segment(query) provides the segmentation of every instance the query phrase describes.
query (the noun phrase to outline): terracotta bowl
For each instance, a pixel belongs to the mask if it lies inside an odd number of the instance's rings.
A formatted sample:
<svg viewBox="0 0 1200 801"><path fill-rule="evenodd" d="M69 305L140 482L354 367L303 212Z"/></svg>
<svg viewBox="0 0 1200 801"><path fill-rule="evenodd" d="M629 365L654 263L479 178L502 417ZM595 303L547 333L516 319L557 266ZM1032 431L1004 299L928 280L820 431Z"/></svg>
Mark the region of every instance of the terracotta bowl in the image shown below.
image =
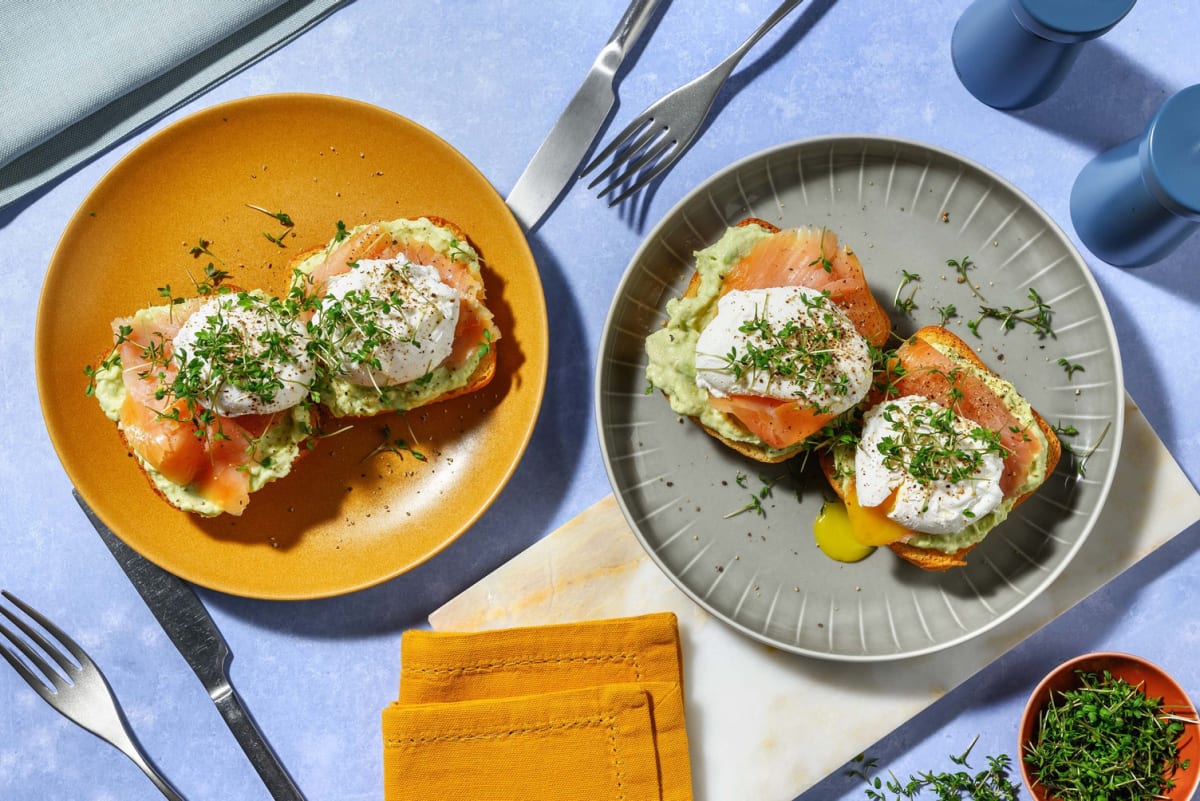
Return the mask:
<svg viewBox="0 0 1200 801"><path fill-rule="evenodd" d="M1038 721L1052 694L1071 690L1079 686L1077 671L1088 673L1101 673L1106 670L1112 675L1136 686L1140 684L1148 697L1162 697L1163 706L1174 707L1181 716L1196 718L1196 709L1183 689L1159 667L1139 657L1123 653L1106 652L1086 654L1064 662L1048 674L1033 691L1025 707L1020 724L1018 742L1019 761L1024 782L1035 801L1056 801L1042 786L1036 784L1024 761L1025 745L1035 737ZM1186 724L1180 743L1181 760L1190 760L1190 768L1174 773L1175 786L1163 797L1175 801L1187 801L1192 798L1200 778L1200 732L1195 724Z"/></svg>

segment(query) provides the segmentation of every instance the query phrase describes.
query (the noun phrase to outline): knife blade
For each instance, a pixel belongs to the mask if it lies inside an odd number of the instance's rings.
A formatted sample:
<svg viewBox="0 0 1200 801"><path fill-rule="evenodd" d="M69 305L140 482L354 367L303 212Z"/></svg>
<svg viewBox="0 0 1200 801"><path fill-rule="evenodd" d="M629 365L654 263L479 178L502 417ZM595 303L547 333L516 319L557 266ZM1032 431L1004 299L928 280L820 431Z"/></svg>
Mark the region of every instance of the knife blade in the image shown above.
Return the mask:
<svg viewBox="0 0 1200 801"><path fill-rule="evenodd" d="M615 102L614 78L624 59L641 35L660 0L633 0L608 41L597 57L579 88L517 181L505 202L527 231L533 230L562 193L579 167L605 123Z"/></svg>
<svg viewBox="0 0 1200 801"><path fill-rule="evenodd" d="M77 491L73 491L75 498L96 530L166 633L203 684L223 718L271 794L276 801L304 801L304 797L270 747L230 681L229 672L232 654L224 638L193 589L181 579L151 563L118 538L98 517Z"/></svg>

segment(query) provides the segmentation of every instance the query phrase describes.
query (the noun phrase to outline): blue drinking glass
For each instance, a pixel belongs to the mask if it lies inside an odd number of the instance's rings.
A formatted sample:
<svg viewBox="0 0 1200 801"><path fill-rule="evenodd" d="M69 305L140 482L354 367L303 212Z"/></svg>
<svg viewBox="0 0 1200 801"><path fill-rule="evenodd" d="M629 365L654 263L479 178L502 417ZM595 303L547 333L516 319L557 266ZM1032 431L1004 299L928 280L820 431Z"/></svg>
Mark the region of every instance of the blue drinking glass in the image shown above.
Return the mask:
<svg viewBox="0 0 1200 801"><path fill-rule="evenodd" d="M1077 233L1087 248L1104 261L1119 267L1140 267L1159 261L1171 253L1200 227L1200 83L1179 91L1165 101L1149 123L1144 133L1093 158L1081 171L1071 191L1070 212Z"/></svg>
<svg viewBox="0 0 1200 801"><path fill-rule="evenodd" d="M980 101L999 109L1019 109L1035 105L1050 96L1062 83L1086 43L1100 36L1117 24L1133 7L1137 0L975 0L962 14L953 32L951 48L952 61L962 84Z"/></svg>

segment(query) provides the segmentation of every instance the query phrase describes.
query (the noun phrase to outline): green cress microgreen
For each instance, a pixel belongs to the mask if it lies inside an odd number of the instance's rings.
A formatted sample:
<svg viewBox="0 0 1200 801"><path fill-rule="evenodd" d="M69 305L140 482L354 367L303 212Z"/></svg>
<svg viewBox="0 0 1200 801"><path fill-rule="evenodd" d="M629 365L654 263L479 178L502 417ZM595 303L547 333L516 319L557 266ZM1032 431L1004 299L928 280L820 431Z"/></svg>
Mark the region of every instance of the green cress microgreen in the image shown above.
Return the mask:
<svg viewBox="0 0 1200 801"><path fill-rule="evenodd" d="M490 328L484 328L481 341L478 346L478 354L480 358L484 357L490 352L493 335Z"/></svg>
<svg viewBox="0 0 1200 801"><path fill-rule="evenodd" d="M878 766L878 760L861 754L852 759L853 767L845 771L845 775L867 782L865 797L871 801L900 801L917 798L926 790L931 790L939 801L1015 801L1019 798L1017 785L1011 781L1008 775L1012 759L1006 754L986 757L987 767L976 772L970 772L969 756L977 741L977 736L961 755L950 757L951 762L965 769L954 771L923 771L902 781L892 773L886 783L881 777L869 775Z"/></svg>
<svg viewBox="0 0 1200 801"><path fill-rule="evenodd" d="M212 241L199 236L198 240L199 244L191 248L189 252L194 258L198 258L202 255L206 255L210 258L214 259L219 262L224 263L222 259L215 255L210 249Z"/></svg>
<svg viewBox="0 0 1200 801"><path fill-rule="evenodd" d="M934 308L940 314L939 326L945 327L949 320L954 317L958 316L956 308L953 304L947 304L944 306Z"/></svg>
<svg viewBox="0 0 1200 801"><path fill-rule="evenodd" d="M338 220L336 224L336 232L332 242L335 244L342 242L351 234L342 220Z"/></svg>
<svg viewBox="0 0 1200 801"><path fill-rule="evenodd" d="M805 307L800 316L813 324L805 325L791 319L778 328L771 324L764 313L756 315L738 327L739 332L749 334L742 352L735 345L721 357L727 370L738 380L747 374L766 373L773 378L791 379L812 386L812 394L831 394L842 397L849 393L849 377L836 369L834 352L846 336L833 317L833 308L827 292L814 297L799 295ZM813 403L811 407L819 413L826 413L826 407Z"/></svg>
<svg viewBox="0 0 1200 801"><path fill-rule="evenodd" d="M765 518L766 513L761 501L771 496L774 485L787 476L787 472L773 477L762 474L758 476L761 485L757 493L750 494L750 502L738 509L724 515L722 519L729 519L748 511L752 511ZM743 488L747 488L746 476L739 471L735 479L736 483Z"/></svg>
<svg viewBox="0 0 1200 801"><path fill-rule="evenodd" d="M910 314L916 306L914 299L918 287L915 284L921 280L921 275L902 269L902 279L894 295L893 304L901 314ZM902 299L901 295L906 286L911 283L914 284L913 288L906 297Z"/></svg>
<svg viewBox="0 0 1200 801"><path fill-rule="evenodd" d="M1054 694L1040 715L1034 740L1023 744L1023 759L1037 783L1060 801L1093 801L1097 799L1141 801L1163 797L1174 785L1173 772L1188 768L1188 762L1179 757L1178 743L1187 723L1198 721L1180 716L1163 706L1161 697L1148 697L1141 683L1135 686L1106 670L1100 673L1076 671L1079 685L1074 689Z"/></svg>
<svg viewBox="0 0 1200 801"><path fill-rule="evenodd" d="M1028 294L1031 304L1020 308L1015 308L1006 305L1001 308L983 306L979 308L980 314L978 318L967 323L968 329L979 338L978 326L986 318L998 319L1005 331L1014 329L1017 323L1023 323L1032 327L1040 339L1055 336L1051 325L1052 309L1043 300L1036 290L1031 287Z"/></svg>
<svg viewBox="0 0 1200 801"><path fill-rule="evenodd" d="M263 232L263 235L266 239L279 247L287 247L282 238L294 227L294 222L288 214L282 211L276 212L271 212L265 208L251 204L246 204L248 208L262 213L274 218L283 226L284 230L278 234L272 234L269 232Z"/></svg>
<svg viewBox="0 0 1200 801"><path fill-rule="evenodd" d="M1078 429L1072 425L1063 426L1060 420L1052 429L1056 436L1075 436L1079 434Z"/></svg>
<svg viewBox="0 0 1200 801"><path fill-rule="evenodd" d="M392 272L401 287L386 297L376 297L368 289L351 290L338 297L327 295L322 299L311 298L305 303L320 310L320 314L313 317L307 325L318 365L330 366L318 369L317 385L325 386L330 378L342 371L342 363L367 366L375 390L381 394L385 391L374 382L374 372L383 369L377 354L380 347L392 342L406 342L419 348L422 344L414 335L400 336L389 327L380 325L378 321L410 302L426 303L440 316L435 303L422 295L413 284L406 265L400 265ZM487 331L481 347L490 347L491 332Z"/></svg>
<svg viewBox="0 0 1200 801"><path fill-rule="evenodd" d="M1063 443L1063 449L1067 451L1073 457L1075 464L1075 471L1078 478L1086 478L1086 466L1087 462L1100 446L1106 437L1111 427L1111 420L1105 426L1097 440L1087 452L1082 454L1074 448ZM1070 427L1063 432L1071 435L1078 434L1074 427Z"/></svg>
<svg viewBox="0 0 1200 801"><path fill-rule="evenodd" d="M204 269L204 280L198 282L189 274L189 279L192 283L197 295L209 296L217 292L220 288L222 283L230 277L230 273L224 270L216 268L212 262L209 262Z"/></svg>
<svg viewBox="0 0 1200 801"><path fill-rule="evenodd" d="M1074 372L1082 372L1086 370L1082 365L1069 363L1069 360L1064 357L1060 357L1056 363L1064 369L1069 381L1072 380Z"/></svg>
<svg viewBox="0 0 1200 801"><path fill-rule="evenodd" d="M964 256L961 260L947 259L946 264L954 268L958 275L957 282L966 284L970 289L973 295L981 301L987 304L987 301L978 288L970 279L968 275L968 270L976 266L971 260L969 256Z"/></svg>
<svg viewBox="0 0 1200 801"><path fill-rule="evenodd" d="M382 453L393 453L403 458L406 452L418 461L427 462L427 457L408 443L406 439L400 438L393 439L390 427L385 425L382 430L382 442L360 460L360 463L368 460Z"/></svg>
<svg viewBox="0 0 1200 801"><path fill-rule="evenodd" d="M970 479L981 468L985 454L992 453L1004 458L1008 453L1000 442L1000 433L975 425L965 437L954 424L957 415L950 409L934 405L913 407L904 413L896 403L887 403L882 412L883 418L895 428L897 433L882 438L877 447L884 458L883 463L888 469L905 471L922 485L942 480L955 483Z"/></svg>
<svg viewBox="0 0 1200 801"><path fill-rule="evenodd" d="M818 238L819 248L818 256L809 262L809 266L813 266L820 265L823 270L827 273L832 273L833 263L824 253L824 240L827 229L822 227Z"/></svg>

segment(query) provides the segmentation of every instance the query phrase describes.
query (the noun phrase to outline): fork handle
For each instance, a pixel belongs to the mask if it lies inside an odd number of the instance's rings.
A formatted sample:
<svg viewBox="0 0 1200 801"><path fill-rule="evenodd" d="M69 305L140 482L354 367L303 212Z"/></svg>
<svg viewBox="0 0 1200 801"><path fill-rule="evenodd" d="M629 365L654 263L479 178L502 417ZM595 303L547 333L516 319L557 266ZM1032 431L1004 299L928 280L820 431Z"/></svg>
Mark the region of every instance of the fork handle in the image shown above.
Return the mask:
<svg viewBox="0 0 1200 801"><path fill-rule="evenodd" d="M786 0L749 36L750 37L717 67L727 75L755 44L770 30L800 4L804 0Z"/></svg>
<svg viewBox="0 0 1200 801"><path fill-rule="evenodd" d="M161 774L156 767L127 729L118 734L114 734L108 740L134 762L158 789L168 801L187 801Z"/></svg>

